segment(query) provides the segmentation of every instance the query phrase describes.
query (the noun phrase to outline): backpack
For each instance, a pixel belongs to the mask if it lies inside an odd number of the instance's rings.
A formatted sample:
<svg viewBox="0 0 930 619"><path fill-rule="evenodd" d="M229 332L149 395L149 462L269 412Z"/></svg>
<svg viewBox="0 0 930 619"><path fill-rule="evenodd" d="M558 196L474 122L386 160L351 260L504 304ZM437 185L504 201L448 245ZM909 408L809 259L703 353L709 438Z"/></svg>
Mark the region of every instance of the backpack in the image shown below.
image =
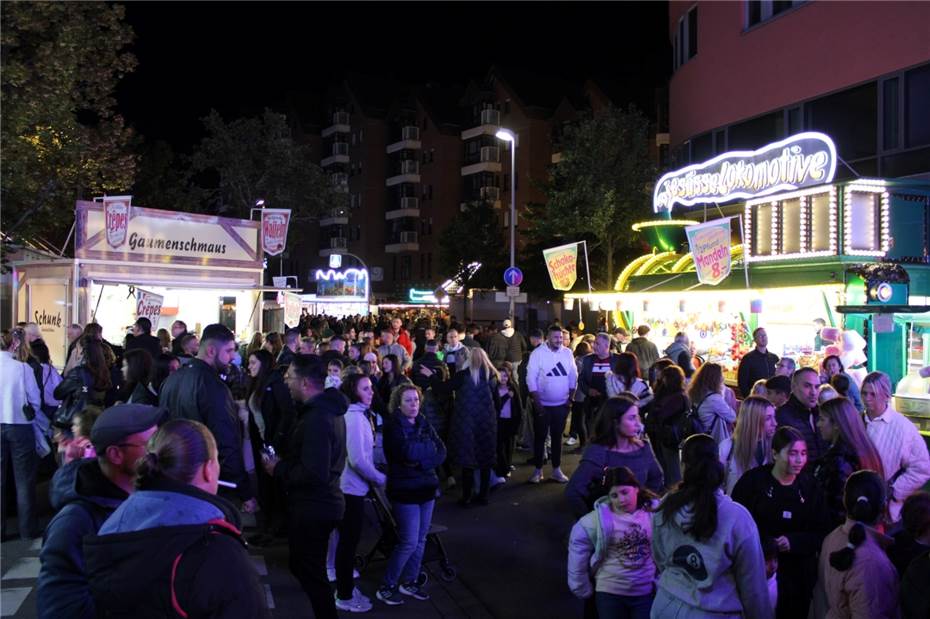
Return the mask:
<svg viewBox="0 0 930 619"><path fill-rule="evenodd" d="M669 438L672 443L676 446L680 446L687 438L697 434L707 433L707 430L700 420L698 412L704 398L697 403L693 403L688 411L676 422L670 425L671 434Z"/></svg>

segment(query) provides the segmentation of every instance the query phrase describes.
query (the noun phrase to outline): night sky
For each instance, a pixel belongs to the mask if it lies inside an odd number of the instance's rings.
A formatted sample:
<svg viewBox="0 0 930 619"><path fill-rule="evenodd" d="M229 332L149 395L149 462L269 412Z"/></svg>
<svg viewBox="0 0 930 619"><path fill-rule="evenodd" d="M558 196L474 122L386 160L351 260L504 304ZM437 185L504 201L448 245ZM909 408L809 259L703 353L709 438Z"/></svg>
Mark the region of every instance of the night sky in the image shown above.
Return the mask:
<svg viewBox="0 0 930 619"><path fill-rule="evenodd" d="M246 3L134 2L126 4L126 18L137 34L133 50L140 65L122 81L117 92L121 112L147 140L166 139L176 150L187 151L201 138L201 119L213 107L227 118L258 113L267 106L282 111L289 92L323 92L348 71L374 75L392 75L406 82L467 83L469 78L481 79L495 61L554 76L579 80L589 75L608 76L618 82L629 81L632 90L648 91L665 83L670 63L666 3L360 3Z"/></svg>

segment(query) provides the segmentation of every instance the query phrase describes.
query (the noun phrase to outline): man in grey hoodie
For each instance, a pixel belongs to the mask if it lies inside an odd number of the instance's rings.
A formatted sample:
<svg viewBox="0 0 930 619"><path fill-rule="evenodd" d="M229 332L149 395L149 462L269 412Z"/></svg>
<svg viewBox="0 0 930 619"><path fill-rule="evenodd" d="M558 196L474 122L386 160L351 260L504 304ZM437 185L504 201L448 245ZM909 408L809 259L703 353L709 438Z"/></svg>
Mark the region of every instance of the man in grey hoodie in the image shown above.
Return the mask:
<svg viewBox="0 0 930 619"><path fill-rule="evenodd" d="M695 371L692 362L692 355L689 338L685 332L678 332L675 336L673 342L665 351L665 355L670 359L684 371L686 378L690 379Z"/></svg>

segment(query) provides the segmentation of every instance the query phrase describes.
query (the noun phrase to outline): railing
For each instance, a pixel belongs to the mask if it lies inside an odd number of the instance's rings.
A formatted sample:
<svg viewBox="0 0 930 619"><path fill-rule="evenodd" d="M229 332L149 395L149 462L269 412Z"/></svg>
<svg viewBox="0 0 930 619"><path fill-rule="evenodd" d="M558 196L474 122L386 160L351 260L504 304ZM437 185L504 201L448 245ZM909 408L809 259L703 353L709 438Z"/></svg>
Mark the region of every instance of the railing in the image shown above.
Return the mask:
<svg viewBox="0 0 930 619"><path fill-rule="evenodd" d="M330 237L330 249L339 250L345 250L347 247L347 238L343 237Z"/></svg>
<svg viewBox="0 0 930 619"><path fill-rule="evenodd" d="M406 126L402 128L402 140L411 140L416 141L420 139L419 128L415 126Z"/></svg>
<svg viewBox="0 0 930 619"><path fill-rule="evenodd" d="M334 208L328 210L324 219L348 218L349 215L346 209L342 208Z"/></svg>
<svg viewBox="0 0 930 619"><path fill-rule="evenodd" d="M333 185L337 187L344 186L348 186L348 174L339 172L341 173L333 173L331 176L331 181Z"/></svg>
<svg viewBox="0 0 930 619"><path fill-rule="evenodd" d="M405 160L401 162L400 169L400 174L419 174L419 162L416 160Z"/></svg>
<svg viewBox="0 0 930 619"><path fill-rule="evenodd" d="M493 109L486 109L481 111L481 125L500 125L500 111Z"/></svg>
<svg viewBox="0 0 930 619"><path fill-rule="evenodd" d="M495 163L500 161L500 151L499 147L494 147L486 146L481 148L480 157L480 162L495 162Z"/></svg>
<svg viewBox="0 0 930 619"><path fill-rule="evenodd" d="M335 156L349 156L349 144L345 142L333 142L332 155Z"/></svg>
<svg viewBox="0 0 930 619"><path fill-rule="evenodd" d="M333 125L350 125L350 117L348 113L344 112L335 112L333 115Z"/></svg>
<svg viewBox="0 0 930 619"><path fill-rule="evenodd" d="M499 201L500 197L500 189L497 187L488 186L486 187L481 187L479 191L480 198L491 202L495 202Z"/></svg>
<svg viewBox="0 0 930 619"><path fill-rule="evenodd" d="M418 232L414 231L402 231L399 235L399 243L404 244L412 244L418 242L417 237Z"/></svg>
<svg viewBox="0 0 930 619"><path fill-rule="evenodd" d="M418 203L419 199L415 197L405 197L401 198L400 205L400 209L406 210L407 209L418 209L419 205Z"/></svg>

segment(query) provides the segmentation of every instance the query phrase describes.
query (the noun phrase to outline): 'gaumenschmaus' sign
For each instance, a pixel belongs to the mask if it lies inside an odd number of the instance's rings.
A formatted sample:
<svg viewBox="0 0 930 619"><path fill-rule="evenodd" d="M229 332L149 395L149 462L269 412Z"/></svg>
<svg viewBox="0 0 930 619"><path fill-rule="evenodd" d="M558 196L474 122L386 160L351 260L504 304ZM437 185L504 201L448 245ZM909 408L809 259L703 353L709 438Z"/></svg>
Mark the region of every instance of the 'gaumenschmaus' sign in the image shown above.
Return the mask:
<svg viewBox="0 0 930 619"><path fill-rule="evenodd" d="M686 206L723 202L734 199L747 199L831 182L834 177L837 158L834 143L827 135L817 132L804 132L765 146L755 151L733 151L722 154L706 162L692 165L663 175L657 183L654 193L654 208L655 212L670 211L676 203Z"/></svg>

